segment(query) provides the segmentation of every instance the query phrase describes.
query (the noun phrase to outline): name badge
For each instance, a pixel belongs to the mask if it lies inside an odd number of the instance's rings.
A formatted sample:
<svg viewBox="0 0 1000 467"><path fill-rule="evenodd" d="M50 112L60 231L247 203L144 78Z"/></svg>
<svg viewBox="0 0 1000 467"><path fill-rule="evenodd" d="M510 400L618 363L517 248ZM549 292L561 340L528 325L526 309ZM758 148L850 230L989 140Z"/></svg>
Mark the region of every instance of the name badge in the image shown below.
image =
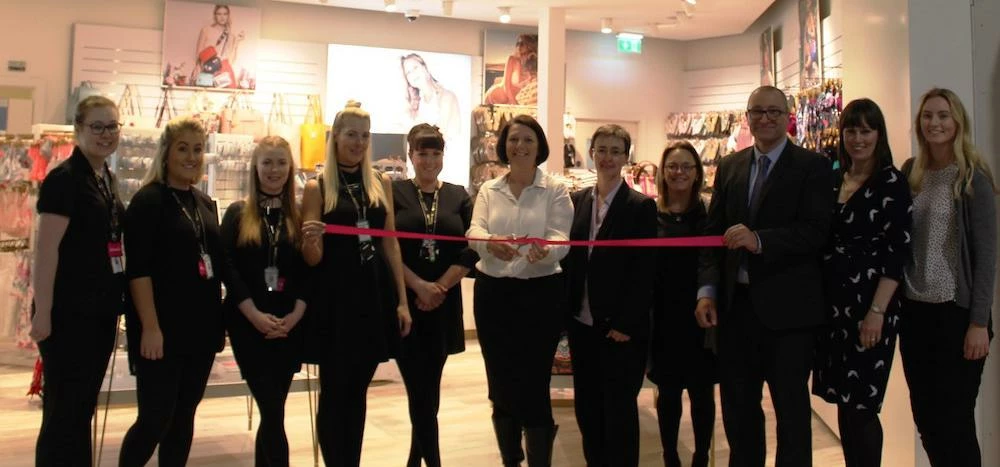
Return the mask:
<svg viewBox="0 0 1000 467"><path fill-rule="evenodd" d="M436 241L432 239L424 239L422 241L420 253L422 257L431 263L435 263L438 255L438 249L436 246Z"/></svg>
<svg viewBox="0 0 1000 467"><path fill-rule="evenodd" d="M202 278L207 279L212 279L214 275L211 258L209 254L205 253L200 254L199 267L199 273Z"/></svg>
<svg viewBox="0 0 1000 467"><path fill-rule="evenodd" d="M124 266L122 242L118 241L116 242L108 242L108 253L113 273L118 274L124 272Z"/></svg>
<svg viewBox="0 0 1000 467"><path fill-rule="evenodd" d="M279 292L283 291L284 280L279 275L279 271L277 267L268 267L264 269L264 279L268 292Z"/></svg>
<svg viewBox="0 0 1000 467"><path fill-rule="evenodd" d="M370 225L367 219L361 219L356 222L356 227L366 229L370 228ZM372 236L365 234L363 235L358 235L359 243L370 242L372 241Z"/></svg>

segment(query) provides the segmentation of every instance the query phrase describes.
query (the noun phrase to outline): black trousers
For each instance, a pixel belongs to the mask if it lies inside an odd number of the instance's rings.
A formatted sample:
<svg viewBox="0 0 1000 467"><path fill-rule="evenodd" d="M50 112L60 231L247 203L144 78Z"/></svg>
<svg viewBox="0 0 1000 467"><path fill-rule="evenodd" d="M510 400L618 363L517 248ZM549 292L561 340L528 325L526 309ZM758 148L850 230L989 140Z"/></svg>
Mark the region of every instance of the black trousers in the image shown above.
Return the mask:
<svg viewBox="0 0 1000 467"><path fill-rule="evenodd" d="M349 355L336 355L331 352L325 352L320 359L320 391L317 411L317 435L324 461L327 466L358 466L360 462L366 415L367 391L379 362L358 361Z"/></svg>
<svg viewBox="0 0 1000 467"><path fill-rule="evenodd" d="M812 465L811 409L808 379L812 367L815 336L812 329L802 329L775 331L767 328L762 324L750 300L748 287L737 285L732 306L720 317L719 338L720 386L724 426L731 449L729 466L764 466L766 447L763 410L761 406L763 383L768 383L777 421L776 467L795 467Z"/></svg>
<svg viewBox="0 0 1000 467"><path fill-rule="evenodd" d="M112 315L93 318L74 317L53 323L53 331L50 337L39 343L39 349L43 364L43 412L41 426L36 444L35 460L36 466L91 466L93 461L91 423L114 343L116 317Z"/></svg>
<svg viewBox="0 0 1000 467"><path fill-rule="evenodd" d="M447 356L434 352L404 352L396 359L407 392L409 413L411 424L411 440L409 457L407 463L407 467L420 467L422 459L427 467L441 466L439 439L439 429L437 416L440 404L442 375Z"/></svg>
<svg viewBox="0 0 1000 467"><path fill-rule="evenodd" d="M285 405L293 376L287 369L288 365L284 363L268 365L269 362L260 361L260 368L246 368L242 371L251 393L259 409L260 420L255 440L255 467L289 466L289 447L284 425Z"/></svg>
<svg viewBox="0 0 1000 467"><path fill-rule="evenodd" d="M692 422L695 440L695 448L691 466L696 467L704 467L708 465L710 447L714 431L715 417L715 384L711 382L686 383L679 378L674 381L665 381L658 385L658 395L656 401L657 416L665 467L681 467L681 463L678 452L678 438L682 412L682 392L687 389L690 402L690 417Z"/></svg>
<svg viewBox="0 0 1000 467"><path fill-rule="evenodd" d="M196 409L202 399L215 357L214 351L192 355L171 355L159 360L150 360L137 356L135 361L136 371L138 416L136 421L127 432L123 440L119 463L120 467L138 467L146 465L159 444L158 456L159 466L186 466L193 438Z"/></svg>
<svg viewBox="0 0 1000 467"><path fill-rule="evenodd" d="M572 319L569 325L569 341L574 384L575 412L582 439L584 454L588 466L638 466L639 444L639 428L637 398L643 382L647 350L646 339L641 336L635 336L627 342L616 342L606 337L606 333Z"/></svg>
<svg viewBox="0 0 1000 467"><path fill-rule="evenodd" d="M561 325L564 283L561 274L530 279L496 278L479 273L475 283L474 312L478 336L484 360L487 377L489 396L496 410L513 417L516 423L525 428L548 427L553 426L550 392L551 371Z"/></svg>
<svg viewBox="0 0 1000 467"><path fill-rule="evenodd" d="M953 302L933 304L904 299L900 333L900 349L905 377L909 388L912 413L925 450L932 466L981 466L981 454L976 432L975 409L985 359L971 361L964 359L964 340L969 324L969 311L958 306Z"/></svg>

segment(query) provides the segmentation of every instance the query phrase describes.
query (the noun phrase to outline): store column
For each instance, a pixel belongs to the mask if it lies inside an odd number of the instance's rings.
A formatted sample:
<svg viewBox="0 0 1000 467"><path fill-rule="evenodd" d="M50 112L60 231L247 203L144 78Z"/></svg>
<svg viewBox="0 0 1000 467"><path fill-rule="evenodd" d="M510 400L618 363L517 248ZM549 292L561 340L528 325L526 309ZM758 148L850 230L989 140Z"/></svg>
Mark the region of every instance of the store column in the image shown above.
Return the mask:
<svg viewBox="0 0 1000 467"><path fill-rule="evenodd" d="M542 8L539 17L539 58L538 119L546 134L550 148L550 155L546 164L547 171L554 173L561 173L563 169L563 115L565 111L565 80L566 76L565 59L566 44L565 13L564 8Z"/></svg>

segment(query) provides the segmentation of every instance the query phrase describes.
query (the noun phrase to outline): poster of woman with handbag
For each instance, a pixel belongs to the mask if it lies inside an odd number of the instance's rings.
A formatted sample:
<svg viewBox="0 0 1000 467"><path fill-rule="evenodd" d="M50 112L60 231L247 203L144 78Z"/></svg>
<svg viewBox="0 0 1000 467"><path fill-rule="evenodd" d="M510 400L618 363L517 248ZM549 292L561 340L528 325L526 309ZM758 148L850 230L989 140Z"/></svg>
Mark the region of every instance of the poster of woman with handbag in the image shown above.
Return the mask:
<svg viewBox="0 0 1000 467"><path fill-rule="evenodd" d="M166 5L164 27L164 59L165 69L164 84L171 85L254 90L256 86L256 50L260 26L260 11L255 8L239 7L222 4L208 4L177 1L168 1ZM203 27L198 26L207 15L212 17L211 23Z"/></svg>

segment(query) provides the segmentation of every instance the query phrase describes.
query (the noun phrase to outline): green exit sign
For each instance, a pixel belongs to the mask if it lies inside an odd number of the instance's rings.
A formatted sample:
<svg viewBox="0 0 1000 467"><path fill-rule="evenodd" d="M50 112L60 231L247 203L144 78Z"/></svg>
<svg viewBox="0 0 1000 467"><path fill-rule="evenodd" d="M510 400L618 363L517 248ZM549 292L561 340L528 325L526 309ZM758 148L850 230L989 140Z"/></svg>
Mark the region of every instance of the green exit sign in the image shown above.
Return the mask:
<svg viewBox="0 0 1000 467"><path fill-rule="evenodd" d="M623 53L641 54L642 48L642 40L643 36L638 34L621 33L617 35L617 48L618 52Z"/></svg>

